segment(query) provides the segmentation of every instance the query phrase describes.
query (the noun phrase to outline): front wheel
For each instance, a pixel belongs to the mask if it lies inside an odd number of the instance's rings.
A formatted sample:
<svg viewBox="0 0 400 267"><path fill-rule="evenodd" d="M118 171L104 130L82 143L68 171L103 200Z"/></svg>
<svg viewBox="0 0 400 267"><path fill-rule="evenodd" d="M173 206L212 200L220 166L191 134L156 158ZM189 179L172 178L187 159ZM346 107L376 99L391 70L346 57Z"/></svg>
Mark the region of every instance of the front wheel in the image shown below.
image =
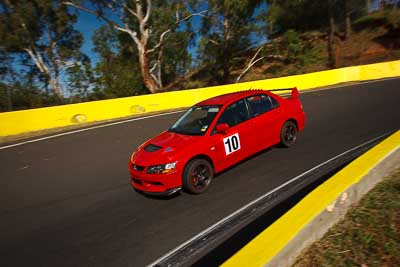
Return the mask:
<svg viewBox="0 0 400 267"><path fill-rule="evenodd" d="M281 145L284 147L288 147L292 146L295 142L297 138L297 131L298 133L297 127L295 123L291 121L288 121L282 126L280 136Z"/></svg>
<svg viewBox="0 0 400 267"><path fill-rule="evenodd" d="M194 194L199 194L205 192L208 187L214 175L214 171L212 166L208 160L202 159L194 159L189 162L186 166L184 170L182 180L183 178L183 188L188 192Z"/></svg>

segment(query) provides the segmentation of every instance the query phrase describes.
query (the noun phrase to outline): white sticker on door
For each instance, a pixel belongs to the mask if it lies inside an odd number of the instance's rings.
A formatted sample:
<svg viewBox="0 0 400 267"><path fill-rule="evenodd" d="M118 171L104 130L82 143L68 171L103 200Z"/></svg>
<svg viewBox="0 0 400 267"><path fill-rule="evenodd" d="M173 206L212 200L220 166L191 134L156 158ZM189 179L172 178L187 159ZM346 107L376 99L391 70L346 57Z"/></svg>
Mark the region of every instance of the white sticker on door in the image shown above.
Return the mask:
<svg viewBox="0 0 400 267"><path fill-rule="evenodd" d="M225 150L226 155L228 155L238 150L240 150L241 147L240 144L239 134L237 133L223 139Z"/></svg>

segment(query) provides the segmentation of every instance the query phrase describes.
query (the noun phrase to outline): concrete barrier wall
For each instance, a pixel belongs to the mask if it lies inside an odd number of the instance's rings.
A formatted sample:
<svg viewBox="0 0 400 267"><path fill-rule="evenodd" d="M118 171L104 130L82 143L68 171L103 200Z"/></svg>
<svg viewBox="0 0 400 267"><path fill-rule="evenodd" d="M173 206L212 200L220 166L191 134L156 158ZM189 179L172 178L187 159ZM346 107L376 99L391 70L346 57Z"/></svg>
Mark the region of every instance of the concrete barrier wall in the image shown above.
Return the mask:
<svg viewBox="0 0 400 267"><path fill-rule="evenodd" d="M93 122L149 113L172 109L188 107L202 100L218 95L226 93L249 89L272 89L287 88L296 86L300 90L304 90L346 82L386 78L391 77L400 76L400 61L388 62L330 70L306 74L226 85L179 91L106 100L59 106L11 112L0 113L0 137L19 134L53 128L69 126L89 122Z"/></svg>

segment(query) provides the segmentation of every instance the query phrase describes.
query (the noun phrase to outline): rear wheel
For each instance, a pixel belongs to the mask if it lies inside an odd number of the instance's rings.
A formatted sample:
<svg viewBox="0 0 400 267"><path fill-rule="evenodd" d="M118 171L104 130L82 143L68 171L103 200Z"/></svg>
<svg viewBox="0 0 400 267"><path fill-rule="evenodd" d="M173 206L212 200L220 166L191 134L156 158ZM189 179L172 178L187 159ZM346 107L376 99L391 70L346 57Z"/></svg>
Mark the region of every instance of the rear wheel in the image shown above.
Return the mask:
<svg viewBox="0 0 400 267"><path fill-rule="evenodd" d="M284 147L288 147L292 146L295 142L297 138L297 131L298 133L297 127L295 123L291 121L288 121L282 126L280 136L281 145Z"/></svg>
<svg viewBox="0 0 400 267"><path fill-rule="evenodd" d="M192 159L186 166L184 170L182 180L183 178L183 188L188 192L194 194L199 194L205 192L208 187L213 177L214 171L212 166L208 160L202 159Z"/></svg>

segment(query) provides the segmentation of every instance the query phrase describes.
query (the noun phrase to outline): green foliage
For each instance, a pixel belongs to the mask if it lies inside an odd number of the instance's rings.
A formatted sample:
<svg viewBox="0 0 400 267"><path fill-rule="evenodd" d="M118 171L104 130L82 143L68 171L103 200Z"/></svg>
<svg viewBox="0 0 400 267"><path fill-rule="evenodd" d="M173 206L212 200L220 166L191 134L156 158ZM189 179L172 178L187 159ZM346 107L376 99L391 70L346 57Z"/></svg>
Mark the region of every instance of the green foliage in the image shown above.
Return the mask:
<svg viewBox="0 0 400 267"><path fill-rule="evenodd" d="M309 38L313 38L311 35L311 37L306 34L301 34L294 30L290 29L284 33L281 37L271 40L265 47L262 52L264 57L268 58L272 58L283 63L287 65L291 64L297 66L298 68L307 66L317 63L321 58L321 52L314 42L310 41ZM276 66L269 69L272 74L276 73L282 68ZM288 75L298 74L297 68L289 71Z"/></svg>
<svg viewBox="0 0 400 267"><path fill-rule="evenodd" d="M129 96L146 93L146 91L140 76L138 63L137 60L137 51L132 40L126 35L116 31L108 26L103 26L98 29L93 36L94 50L100 54L100 60L96 65L94 69L93 87L94 93L91 97L93 99L103 99Z"/></svg>
<svg viewBox="0 0 400 267"><path fill-rule="evenodd" d="M299 35L296 31L293 30L289 30L284 34L285 44L287 48L287 60L292 63L293 62L299 59L299 57L302 53L304 49L304 47Z"/></svg>
<svg viewBox="0 0 400 267"><path fill-rule="evenodd" d="M165 86L175 81L180 76L184 75L188 70L191 67L192 59L188 49L194 43L195 34L193 31L191 20L184 21L180 24L176 24L177 18L176 16L178 11L178 18L182 19L195 12L198 7L197 1L184 1L176 0L170 1L164 0L152 1L153 7L152 15L150 18L150 25L152 25L153 33L150 40L150 47L154 47L159 41L159 36L168 29L172 29L166 36L163 45L160 49L162 49L162 56L161 65L162 63L161 73L163 85ZM151 61L155 62L161 54L153 53L151 56Z"/></svg>
<svg viewBox="0 0 400 267"><path fill-rule="evenodd" d="M346 6L348 8L352 18L356 18L366 13L366 0L332 0L333 8L329 11L329 1L301 0L283 0L279 1L273 0L267 0L269 7L267 10L264 18L267 23L267 27L265 31L270 34L277 33L283 33L290 29L294 29L299 32L303 32L311 30L320 30L329 26L329 12L331 11L337 22L344 23Z"/></svg>
<svg viewBox="0 0 400 267"><path fill-rule="evenodd" d="M53 106L59 104L59 99L52 94L50 94L34 86L27 84L22 84L18 82L13 84L8 84L0 83L0 112L11 111L36 108L49 106Z"/></svg>
<svg viewBox="0 0 400 267"><path fill-rule="evenodd" d="M71 66L67 69L67 84L69 91L69 99L71 103L86 101L89 99L90 92L92 85L94 79L89 59L86 58L79 63L80 64L75 64Z"/></svg>
<svg viewBox="0 0 400 267"><path fill-rule="evenodd" d="M48 87L50 83L54 93L61 99L59 77L70 62L78 60L81 55L79 49L83 40L82 34L73 28L73 25L77 19L76 15L69 12L68 7L58 0L49 1L45 0L30 1L18 0L5 0L0 2L0 46L9 56L21 61L25 68L31 68L31 74L36 76L36 82Z"/></svg>
<svg viewBox="0 0 400 267"><path fill-rule="evenodd" d="M208 0L208 6L209 14L202 19L202 23L201 32L202 36L199 45L198 52L201 64L205 64L209 66L208 72L217 83L227 83L230 75L230 66L236 62L241 58L251 45L250 36L253 31L254 33L255 25L253 15L255 8L259 5L261 1L255 1L235 0L231 1L213 0Z"/></svg>
<svg viewBox="0 0 400 267"><path fill-rule="evenodd" d="M183 88L191 89L200 88L207 86L205 82L198 80L194 80L196 81L192 81L184 82Z"/></svg>
<svg viewBox="0 0 400 267"><path fill-rule="evenodd" d="M374 28L378 26L386 26L392 28L400 28L400 10L398 9L386 9L363 16L354 21L354 22L356 29Z"/></svg>

